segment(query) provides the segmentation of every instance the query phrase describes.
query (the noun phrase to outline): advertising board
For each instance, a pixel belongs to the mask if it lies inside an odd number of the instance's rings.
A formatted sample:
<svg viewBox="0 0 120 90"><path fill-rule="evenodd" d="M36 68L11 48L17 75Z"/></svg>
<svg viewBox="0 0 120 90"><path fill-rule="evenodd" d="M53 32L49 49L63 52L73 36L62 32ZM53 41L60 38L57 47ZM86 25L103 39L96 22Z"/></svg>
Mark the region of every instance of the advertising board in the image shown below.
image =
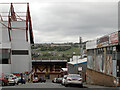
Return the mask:
<svg viewBox="0 0 120 90"><path fill-rule="evenodd" d="M114 32L116 33L112 33L110 36L110 44L113 44L118 43L119 39L118 41L118 32Z"/></svg>
<svg viewBox="0 0 120 90"><path fill-rule="evenodd" d="M86 43L86 49L92 49L97 48L97 41L96 40L92 40Z"/></svg>
<svg viewBox="0 0 120 90"><path fill-rule="evenodd" d="M98 39L97 40L97 47L102 47L110 45L109 44L109 36L105 36L103 37L102 37Z"/></svg>

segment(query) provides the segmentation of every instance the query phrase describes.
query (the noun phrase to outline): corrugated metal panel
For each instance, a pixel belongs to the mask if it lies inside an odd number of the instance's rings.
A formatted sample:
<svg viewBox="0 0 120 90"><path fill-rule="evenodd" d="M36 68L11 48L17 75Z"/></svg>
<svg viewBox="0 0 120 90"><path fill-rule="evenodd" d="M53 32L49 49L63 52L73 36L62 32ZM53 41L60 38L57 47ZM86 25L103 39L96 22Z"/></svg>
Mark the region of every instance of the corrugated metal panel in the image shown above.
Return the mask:
<svg viewBox="0 0 120 90"><path fill-rule="evenodd" d="M113 73L113 76L116 77L117 76L116 73L117 73L116 70L117 60L113 60L113 71L112 69Z"/></svg>

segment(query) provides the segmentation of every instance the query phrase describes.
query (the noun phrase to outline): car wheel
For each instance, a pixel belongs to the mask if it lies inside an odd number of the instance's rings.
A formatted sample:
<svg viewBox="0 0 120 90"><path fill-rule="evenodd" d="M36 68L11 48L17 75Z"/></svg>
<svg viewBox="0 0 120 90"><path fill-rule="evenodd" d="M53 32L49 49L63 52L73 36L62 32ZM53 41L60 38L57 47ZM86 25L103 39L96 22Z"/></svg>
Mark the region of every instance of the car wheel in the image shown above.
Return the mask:
<svg viewBox="0 0 120 90"><path fill-rule="evenodd" d="M68 84L65 84L65 87L68 87Z"/></svg>
<svg viewBox="0 0 120 90"><path fill-rule="evenodd" d="M2 86L6 85L5 84L2 80Z"/></svg>
<svg viewBox="0 0 120 90"><path fill-rule="evenodd" d="M80 84L80 88L83 88L83 84Z"/></svg>
<svg viewBox="0 0 120 90"><path fill-rule="evenodd" d="M6 85L7 86L10 84L7 82Z"/></svg>

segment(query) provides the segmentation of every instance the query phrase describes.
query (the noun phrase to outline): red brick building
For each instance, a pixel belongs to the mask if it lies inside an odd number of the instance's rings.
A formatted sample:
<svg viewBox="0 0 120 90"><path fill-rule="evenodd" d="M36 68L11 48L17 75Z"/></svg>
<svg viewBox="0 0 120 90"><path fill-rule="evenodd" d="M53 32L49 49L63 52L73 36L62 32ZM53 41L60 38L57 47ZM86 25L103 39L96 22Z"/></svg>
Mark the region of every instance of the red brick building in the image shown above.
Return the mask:
<svg viewBox="0 0 120 90"><path fill-rule="evenodd" d="M62 76L62 71L61 73L62 68L66 68L67 60L32 60L32 69L33 67L32 72L32 77L31 75L32 78L36 76L39 77L45 77L47 79L52 79L56 77L57 77L57 78Z"/></svg>

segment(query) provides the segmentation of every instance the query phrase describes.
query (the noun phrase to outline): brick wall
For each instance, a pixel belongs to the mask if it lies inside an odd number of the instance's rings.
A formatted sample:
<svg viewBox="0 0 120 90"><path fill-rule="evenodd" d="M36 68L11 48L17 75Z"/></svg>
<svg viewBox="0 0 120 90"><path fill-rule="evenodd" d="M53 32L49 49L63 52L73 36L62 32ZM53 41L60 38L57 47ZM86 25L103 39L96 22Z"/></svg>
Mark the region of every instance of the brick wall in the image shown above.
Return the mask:
<svg viewBox="0 0 120 90"><path fill-rule="evenodd" d="M106 86L115 86L114 83L114 77L107 75L106 75L102 73L98 72L88 69L86 71L87 73L86 78L86 82L89 84L99 85Z"/></svg>
<svg viewBox="0 0 120 90"><path fill-rule="evenodd" d="M58 75L56 74L50 74L50 78L51 80L55 78L58 78Z"/></svg>

